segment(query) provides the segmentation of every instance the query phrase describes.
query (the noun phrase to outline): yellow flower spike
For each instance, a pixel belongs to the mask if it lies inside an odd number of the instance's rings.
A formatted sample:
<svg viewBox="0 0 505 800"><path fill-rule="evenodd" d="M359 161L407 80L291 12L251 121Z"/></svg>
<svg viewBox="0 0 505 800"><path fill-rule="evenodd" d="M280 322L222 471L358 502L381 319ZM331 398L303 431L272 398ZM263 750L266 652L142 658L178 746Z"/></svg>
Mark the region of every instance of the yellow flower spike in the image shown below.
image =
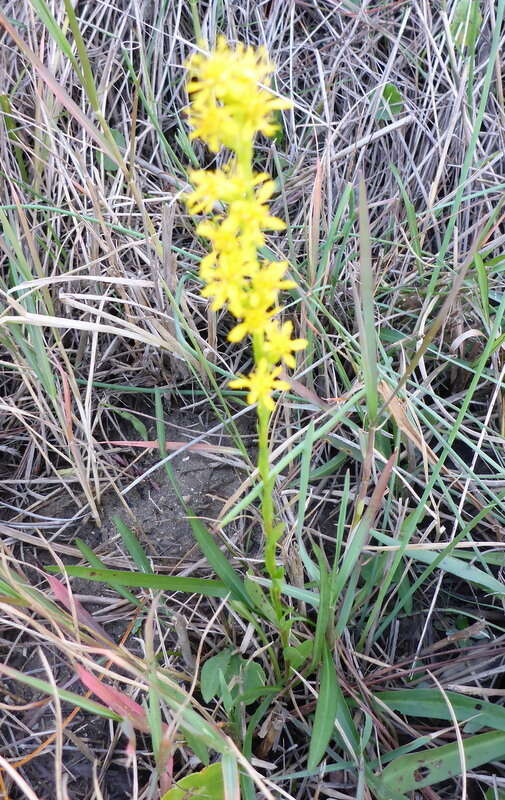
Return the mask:
<svg viewBox="0 0 505 800"><path fill-rule="evenodd" d="M202 295L211 299L211 308L217 311L225 306L238 321L227 338L234 343L249 335L260 343L255 357L267 365L270 372L281 361L291 367L295 366L294 353L304 348L305 340L291 339L292 323L281 325L272 319L281 310L278 305L279 293L297 285L285 277L287 262L259 262L257 251L265 245L265 230L282 231L286 223L270 213L269 202L275 190L275 183L267 173L254 173L252 168L253 140L258 131L270 136L276 131L272 111L290 107L290 103L274 97L268 90L273 67L264 49L255 50L240 44L232 50L221 36L214 51L209 54L196 53L188 62L190 107L188 114L193 138L200 137L216 152L223 144L235 153L228 163L216 171L194 170L189 176L194 188L185 198L190 213L212 215L197 225L197 233L210 242L211 252L201 260L200 276L205 285ZM254 381L267 380L268 369L257 366Z"/></svg>
<svg viewBox="0 0 505 800"><path fill-rule="evenodd" d="M193 55L188 64L190 105L188 116L192 130L191 137L203 139L211 151L216 152L224 145L234 153L227 165L214 171L195 170L189 175L195 189L185 197L190 213L210 215L197 225L197 233L209 241L211 251L200 263L200 276L205 285L201 295L211 298L211 309L218 310L224 307L238 320L228 337L231 342L238 342L249 334L253 340L255 367L249 376L240 376L229 383L232 388L248 390L247 399L250 404L258 403L258 470L263 484L261 505L265 543L264 557L266 570L271 580L270 596L283 646L289 645L289 626L281 598L283 570L278 564L276 554L280 532L275 524L273 500L274 481L269 464L269 418L275 407L272 392L287 390L290 384L280 378L283 363L290 367L295 367L294 353L306 347L305 339L291 339L293 327L291 322L280 324L272 318L282 310L278 305L279 292L295 287L294 282L286 278L287 262L259 261L258 252L265 244L265 230L281 231L286 223L270 214L269 203L276 186L268 174L253 172L253 144L257 132L271 137L276 131L273 111L290 107L291 103L274 97L268 90L273 66L264 50L238 45L233 51L221 36L213 53Z"/></svg>
<svg viewBox="0 0 505 800"><path fill-rule="evenodd" d="M247 402L251 405L257 402L269 411L274 410L275 405L271 395L273 391L285 391L289 389L289 384L285 381L277 378L281 372L281 367L272 368L266 359L261 359L257 365L255 370L246 377L241 377L230 382L230 387L236 389L248 389Z"/></svg>
<svg viewBox="0 0 505 800"><path fill-rule="evenodd" d="M236 150L238 142L251 141L256 131L268 136L275 134L276 127L272 117L274 110L292 107L290 102L275 97L266 88L262 88L257 84L269 85L269 76L274 70L264 48L255 49L238 45L235 50L230 49L224 37L220 37L215 50L208 55L197 53L188 60L189 79L188 88L191 104L188 114L190 123L193 129L192 138L202 138L215 153L221 145Z"/></svg>

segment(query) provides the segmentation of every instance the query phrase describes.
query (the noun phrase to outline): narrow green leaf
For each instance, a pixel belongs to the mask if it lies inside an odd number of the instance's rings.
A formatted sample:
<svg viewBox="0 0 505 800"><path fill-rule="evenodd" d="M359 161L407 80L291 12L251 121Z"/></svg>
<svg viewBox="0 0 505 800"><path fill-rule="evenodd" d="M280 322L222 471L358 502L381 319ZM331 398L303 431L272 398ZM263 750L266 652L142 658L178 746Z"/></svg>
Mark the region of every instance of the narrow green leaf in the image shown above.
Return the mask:
<svg viewBox="0 0 505 800"><path fill-rule="evenodd" d="M391 474L396 457L394 453L386 464L374 490L370 501L362 517L351 533L348 546L343 558L342 564L333 584L334 597L338 598L351 574L362 551L363 545L371 530L372 526Z"/></svg>
<svg viewBox="0 0 505 800"><path fill-rule="evenodd" d="M418 270L422 275L422 253L420 243L420 235L415 208L408 194L405 186L398 170L394 164L390 164L390 168L399 186L403 201L405 206L410 236L410 243L415 253L418 264Z"/></svg>
<svg viewBox="0 0 505 800"><path fill-rule="evenodd" d="M78 20L72 4L71 0L64 0L65 9L67 14L70 27L75 42L79 60L80 71L79 75L82 80L82 85L86 92L89 101L95 112L99 112L100 106L97 90L95 85L93 71L89 59L85 43L81 33ZM62 31L59 40L65 39ZM104 127L106 127L103 120Z"/></svg>
<svg viewBox="0 0 505 800"><path fill-rule="evenodd" d="M150 733L153 747L153 751L156 759L158 771L161 772L164 766L160 763L159 757L161 753L163 739L162 730L162 723L160 701L159 695L154 684L149 685L149 700L147 710L147 715Z"/></svg>
<svg viewBox="0 0 505 800"><path fill-rule="evenodd" d="M189 747L201 762L208 767L210 758L209 751L205 743L196 735L190 732L186 729L184 733L185 738Z"/></svg>
<svg viewBox="0 0 505 800"><path fill-rule="evenodd" d="M107 568L100 558L98 558L94 552L84 541L77 537L75 543L77 547L93 568L106 570ZM142 605L140 601L130 592L119 584L115 584L108 582L110 586L116 590L121 596L129 602L138 607Z"/></svg>
<svg viewBox="0 0 505 800"><path fill-rule="evenodd" d="M482 22L482 18L479 0L459 0L456 6L451 27L451 33L455 44L458 50L462 51L466 48L473 52L477 40Z"/></svg>
<svg viewBox="0 0 505 800"><path fill-rule="evenodd" d="M221 763L214 763L201 771L187 776L183 778L163 796L162 800L186 800L190 797L193 800L224 800L224 786L223 771Z"/></svg>
<svg viewBox="0 0 505 800"><path fill-rule="evenodd" d="M240 781L237 760L233 752L223 753L221 764L223 785L223 800L237 800L240 796Z"/></svg>
<svg viewBox="0 0 505 800"><path fill-rule="evenodd" d="M335 721L337 713L337 677L332 655L326 644L323 650L323 658L320 673L320 685L308 755L308 770L315 769L325 754L327 747L335 732Z"/></svg>
<svg viewBox="0 0 505 800"><path fill-rule="evenodd" d="M137 415L124 409L119 408L111 405L106 405L106 407L113 411L117 415L131 423L131 424L144 441L148 441L149 439L147 428L143 422L139 419Z"/></svg>
<svg viewBox="0 0 505 800"><path fill-rule="evenodd" d="M420 689L413 688L404 690L393 690L376 693L375 697L392 710L397 711L408 716L432 719L451 720L451 715L447 704L442 696L434 689ZM475 731L483 727L491 727L505 732L505 707L486 701L448 691L446 693L458 722L464 722L472 717L472 726Z"/></svg>
<svg viewBox="0 0 505 800"><path fill-rule="evenodd" d="M487 268L488 266L483 260L480 254L476 252L474 261L476 268L478 285L479 287L481 306L487 323L489 324L490 318L489 293L489 284Z"/></svg>
<svg viewBox="0 0 505 800"><path fill-rule="evenodd" d="M145 573L151 573L151 566L146 554L134 533L117 515L113 515L112 519L128 551L139 569Z"/></svg>
<svg viewBox="0 0 505 800"><path fill-rule="evenodd" d="M371 251L371 242L367 195L364 179L361 178L359 188L359 200L360 284L359 289L360 307L356 309L356 316L358 324L361 349L362 366L369 418L373 425L377 416L378 404L377 351L374 304L374 280Z"/></svg>
<svg viewBox="0 0 505 800"><path fill-rule="evenodd" d="M385 789L390 788L403 793L421 789L428 786L432 786L461 774L461 760L457 742L442 746L402 756L396 759L386 767L381 776L382 784ZM482 765L501 758L505 757L505 733L493 731L488 733L466 738L463 742L466 769L473 769Z"/></svg>
<svg viewBox="0 0 505 800"><path fill-rule="evenodd" d="M117 721L121 721L121 717L104 706L94 701L80 695L57 687L57 692L60 700L68 702L93 714ZM31 676L0 663L0 673L31 687L50 696L54 696L54 687L48 682Z"/></svg>
<svg viewBox="0 0 505 800"><path fill-rule="evenodd" d="M332 608L331 595L332 595L330 579L326 565L324 556L318 547L314 544L314 548L318 557L319 569L319 591L320 601L317 618L313 647L312 665L314 666L319 665L327 631L332 612Z"/></svg>
<svg viewBox="0 0 505 800"><path fill-rule="evenodd" d="M251 608L251 601L240 575L235 571L219 548L214 539L199 519L190 515L189 520L194 535L202 551L210 564L218 576L226 586L233 597Z"/></svg>
<svg viewBox="0 0 505 800"><path fill-rule="evenodd" d="M17 125L8 94L0 94L0 111L3 118L8 138L13 146L13 150L19 169L22 180L27 184L29 179L28 171L23 149L17 145L21 141L16 131Z"/></svg>
<svg viewBox="0 0 505 800"><path fill-rule="evenodd" d="M205 596L226 597L230 590L220 581L206 579L159 575L151 573L139 573L124 571L73 566L67 566L64 570L69 576L83 578L93 581L106 583L111 586L118 585L173 592L178 591L189 593L198 593ZM47 566L47 572L61 572L61 568L54 566Z"/></svg>
<svg viewBox="0 0 505 800"><path fill-rule="evenodd" d="M438 552L422 549L412 549L407 547L404 554L409 558L428 564L435 562L437 567L466 581L477 585L483 587L489 591L501 595L505 594L505 586L497 579L477 567L467 563L455 556L443 556L443 552ZM383 544L401 546L400 542L391 537L376 531L372 531L373 536Z"/></svg>

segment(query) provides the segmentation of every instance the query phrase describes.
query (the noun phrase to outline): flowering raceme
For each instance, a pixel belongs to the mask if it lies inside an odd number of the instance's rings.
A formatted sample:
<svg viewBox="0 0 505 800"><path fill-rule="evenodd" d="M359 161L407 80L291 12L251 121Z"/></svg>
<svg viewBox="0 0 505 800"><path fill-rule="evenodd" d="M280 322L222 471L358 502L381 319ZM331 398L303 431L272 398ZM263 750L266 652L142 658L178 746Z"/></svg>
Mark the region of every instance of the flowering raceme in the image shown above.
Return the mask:
<svg viewBox="0 0 505 800"><path fill-rule="evenodd" d="M240 44L233 50L229 48L224 38L220 38L212 54L194 54L188 62L190 105L188 115L193 130L191 136L205 141L211 151L217 152L223 145L233 152L229 161L221 170L193 170L189 177L195 189L186 197L189 213L211 215L198 224L197 233L209 241L212 251L201 261L200 276L205 285L201 295L211 298L213 311L225 307L238 321L229 334L230 341L239 342L247 335L252 337L255 367L249 376L231 381L232 388L248 388L248 403L257 403L268 412L275 408L271 392L290 388L280 377L282 363L292 368L296 365L293 353L305 349L305 339L291 339L292 322L281 324L274 317L282 311L278 301L279 292L296 287L295 283L285 277L287 262L259 261L258 250L265 245L265 231L281 231L286 223L271 214L268 204L276 185L267 173L255 173L252 164L254 138L258 132L270 137L276 132L273 111L290 107L290 103L272 95L267 88L273 68L263 48L255 50Z"/></svg>

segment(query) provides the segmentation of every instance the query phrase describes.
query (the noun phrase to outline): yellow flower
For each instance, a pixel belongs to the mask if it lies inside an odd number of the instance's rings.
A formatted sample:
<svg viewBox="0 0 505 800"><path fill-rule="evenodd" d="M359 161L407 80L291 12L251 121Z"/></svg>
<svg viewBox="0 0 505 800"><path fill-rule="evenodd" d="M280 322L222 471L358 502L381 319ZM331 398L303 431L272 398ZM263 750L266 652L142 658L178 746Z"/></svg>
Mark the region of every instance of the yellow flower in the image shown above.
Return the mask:
<svg viewBox="0 0 505 800"><path fill-rule="evenodd" d="M234 388L248 388L248 403L258 402L264 409L273 410L272 391L290 388L280 377L282 361L291 368L295 366L294 354L306 346L305 339L291 339L293 327L291 322L280 324L272 318L282 310L278 304L279 293L297 285L285 276L289 265L282 261L259 261L258 252L265 244L265 230L282 231L286 223L270 213L269 203L275 190L275 183L267 173L255 173L252 168L254 136L260 132L270 137L275 131L273 110L291 107L290 103L276 98L268 91L269 77L273 69L265 51L239 45L233 51L221 37L214 52L194 55L188 63L189 75L188 93L191 101L188 116L193 129L192 138L201 137L215 153L224 145L235 154L225 166L214 171L196 170L189 173L194 189L185 198L190 213L211 215L197 225L197 233L210 242L211 252L200 261L200 276L204 284L202 295L211 298L213 311L225 307L237 320L228 337L231 342L240 342L247 334L253 338L256 366L248 377L240 377L229 384Z"/></svg>
<svg viewBox="0 0 505 800"><path fill-rule="evenodd" d="M192 138L202 138L213 152L217 152L222 145L236 150L241 143L250 142L257 131L267 136L272 136L276 129L272 119L272 111L291 107L289 102L275 97L264 88L260 88L258 84L269 85L269 76L274 70L264 48L254 49L240 44L233 50L229 48L224 37L220 37L215 50L209 54L195 54L188 61L189 76L188 93L192 102L188 113L190 123L193 128Z"/></svg>
<svg viewBox="0 0 505 800"><path fill-rule="evenodd" d="M218 310L226 305L237 316L242 316L234 311L243 309L246 303L246 298L249 286L249 276L256 267L255 263L251 263L242 259L240 253L235 250L218 253L213 251L202 260L200 266L200 276L206 285L201 292L202 296L212 298L212 310Z"/></svg>
<svg viewBox="0 0 505 800"><path fill-rule="evenodd" d="M271 197L275 189L275 184L266 173L253 173L249 176L245 176L239 166L231 161L222 168L214 171L208 170L193 170L189 172L189 179L194 186L193 191L187 194L185 198L190 213L211 213L217 204L228 204L245 199L252 190L259 186L256 195L258 201L263 204Z"/></svg>
<svg viewBox="0 0 505 800"><path fill-rule="evenodd" d="M290 279L282 279L288 267L287 262L264 262L259 270L252 276L251 287L251 293L262 299L269 307L276 302L278 294L281 291L296 287L296 283Z"/></svg>
<svg viewBox="0 0 505 800"><path fill-rule="evenodd" d="M235 199L239 199L243 194L243 188L242 181L225 169L219 169L214 171L206 170L194 170L189 173L189 178L194 187L193 191L185 197L189 212L193 214L204 213L211 213L217 204L228 203Z"/></svg>
<svg viewBox="0 0 505 800"><path fill-rule="evenodd" d="M251 405L257 402L270 411L274 409L275 405L270 394L274 391L284 391L289 389L289 385L286 381L277 379L281 371L281 367L271 368L266 359L261 359L257 365L255 371L251 372L249 376L232 380L229 384L230 387L236 389L248 389L247 402Z"/></svg>
<svg viewBox="0 0 505 800"><path fill-rule="evenodd" d="M266 329L266 339L264 343L264 352L270 362L274 364L283 361L288 367L293 368L296 366L295 358L291 353L303 350L307 345L307 340L303 339L291 339L291 335L293 330L293 325L291 321L287 321L281 325L276 321L272 321Z"/></svg>
<svg viewBox="0 0 505 800"><path fill-rule="evenodd" d="M269 206L261 202L257 197L242 199L232 202L229 207L228 215L222 224L231 232L239 233L251 243L255 243L257 248L261 247L265 241L262 231L267 230L284 230L286 226L282 220L276 217L270 215Z"/></svg>
<svg viewBox="0 0 505 800"><path fill-rule="evenodd" d="M240 341L248 334L253 335L263 333L267 327L273 315L279 312L279 308L269 309L265 303L258 302L255 306L253 303L254 299L251 292L242 294L236 303L230 303L230 311L237 317L243 320L232 329L228 335L228 340L235 343Z"/></svg>
<svg viewBox="0 0 505 800"><path fill-rule="evenodd" d="M196 230L198 234L206 238L211 242L214 253L214 260L217 261L222 253L233 254L242 262L257 263L257 258L256 254L257 246L254 242L257 238L257 233L252 236L241 236L240 232L236 230L235 225L227 224L227 217L221 220L217 217L211 220L204 220L198 225Z"/></svg>

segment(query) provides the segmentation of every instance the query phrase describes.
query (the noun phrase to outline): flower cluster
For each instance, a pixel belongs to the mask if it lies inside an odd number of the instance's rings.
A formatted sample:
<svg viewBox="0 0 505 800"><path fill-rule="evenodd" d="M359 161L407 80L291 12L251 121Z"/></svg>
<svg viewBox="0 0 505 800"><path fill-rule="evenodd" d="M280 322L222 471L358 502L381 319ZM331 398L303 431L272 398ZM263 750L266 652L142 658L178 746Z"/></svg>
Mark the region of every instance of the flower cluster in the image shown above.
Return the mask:
<svg viewBox="0 0 505 800"><path fill-rule="evenodd" d="M271 392L290 388L280 377L282 362L289 367L295 367L294 353L306 347L305 339L291 339L292 322L282 324L275 319L281 310L278 300L279 293L297 285L286 277L288 264L283 261L259 260L258 251L265 243L265 231L279 231L285 229L285 222L270 214L268 203L276 188L270 176L253 170L253 141L258 132L271 136L276 131L272 112L290 105L259 85L268 86L268 76L274 70L264 50L239 45L232 51L222 37L211 55L194 54L188 63L189 75L188 92L190 97L189 120L193 130L191 136L205 141L211 151L216 152L224 145L233 155L224 167L214 171L196 170L189 173L194 189L185 199L190 213L207 215L197 226L197 233L210 242L211 250L201 261L200 276L204 283L203 296L211 298L214 311L226 307L238 321L229 334L230 341L239 343L246 335L252 336L255 368L250 375L230 382L231 388L248 388L248 403L258 403L270 411L274 408Z"/></svg>

